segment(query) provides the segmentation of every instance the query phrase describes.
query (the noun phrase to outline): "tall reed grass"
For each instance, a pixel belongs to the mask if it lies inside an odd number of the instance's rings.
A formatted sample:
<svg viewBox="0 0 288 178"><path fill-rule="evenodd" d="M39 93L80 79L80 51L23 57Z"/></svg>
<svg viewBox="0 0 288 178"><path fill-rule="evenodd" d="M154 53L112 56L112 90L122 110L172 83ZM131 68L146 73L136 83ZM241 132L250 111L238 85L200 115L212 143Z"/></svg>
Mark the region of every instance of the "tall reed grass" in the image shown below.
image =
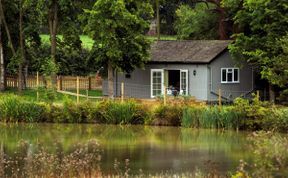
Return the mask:
<svg viewBox="0 0 288 178"><path fill-rule="evenodd" d="M64 100L61 104L42 103L26 100L21 97L14 95L5 95L0 97L0 121L5 122L30 122L73 123L92 123L115 124L143 124L152 125L175 126L191 127L196 128L223 129L261 130L274 130L284 132L288 132L288 109L284 107L273 107L254 99L250 104L248 100L240 99L236 99L234 104L230 106L224 106L220 108L216 106L194 106L187 104L170 104L165 105L158 104L154 108L133 100L128 100L123 103L111 100L94 102L83 101L78 104L68 99Z"/></svg>
<svg viewBox="0 0 288 178"><path fill-rule="evenodd" d="M199 128L220 129L238 129L240 124L240 121L238 121L242 118L233 109L233 107L226 107L220 108L215 106L213 107L203 107L199 108L195 107L186 107L183 112L182 122L182 126L187 127Z"/></svg>

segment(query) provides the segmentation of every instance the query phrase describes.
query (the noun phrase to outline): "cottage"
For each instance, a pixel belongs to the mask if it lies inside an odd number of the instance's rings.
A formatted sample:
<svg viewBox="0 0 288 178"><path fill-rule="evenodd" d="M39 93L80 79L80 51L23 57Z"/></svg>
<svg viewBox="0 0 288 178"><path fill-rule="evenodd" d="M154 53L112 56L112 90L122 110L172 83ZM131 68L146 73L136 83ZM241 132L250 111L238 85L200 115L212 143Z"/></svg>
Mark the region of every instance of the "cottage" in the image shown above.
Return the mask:
<svg viewBox="0 0 288 178"><path fill-rule="evenodd" d="M120 85L123 81L125 85L125 97L142 98L153 98L164 94L164 88L166 88L169 95L185 95L194 96L197 100L212 101L218 99L218 90L221 88L223 99L231 100L239 96L249 96L254 89L254 81L253 68L246 63L232 60L232 59L227 48L231 41L207 40L200 41L196 40L192 41L160 41L156 42L152 45L150 62L146 64L145 69L137 69L131 73L115 73L114 85L115 93L118 97L122 91ZM103 87L103 94L107 96L107 83L104 82Z"/></svg>

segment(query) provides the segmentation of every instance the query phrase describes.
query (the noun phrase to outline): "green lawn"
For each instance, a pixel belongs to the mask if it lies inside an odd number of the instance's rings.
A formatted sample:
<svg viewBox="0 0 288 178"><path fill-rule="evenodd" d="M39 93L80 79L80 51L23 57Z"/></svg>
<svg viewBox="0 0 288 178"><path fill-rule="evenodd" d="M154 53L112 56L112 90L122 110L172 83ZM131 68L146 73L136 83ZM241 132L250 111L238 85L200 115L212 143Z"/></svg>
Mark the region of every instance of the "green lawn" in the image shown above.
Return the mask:
<svg viewBox="0 0 288 178"><path fill-rule="evenodd" d="M45 91L40 89L39 92L39 100L42 101L46 101L50 100L46 97L52 94L55 94L55 98L54 102L59 103L61 103L66 100L69 99L76 101L76 96L72 96L59 93L54 93L50 91ZM23 90L22 93L20 93L16 90L18 89L10 89L2 93L0 93L0 95L10 94L14 94L19 95L27 100L32 101L36 101L37 99L37 91L33 89L31 89ZM100 90L90 90L89 92L88 90L88 95L94 97L102 96L102 91ZM85 90L80 90L80 94L85 95L87 91ZM86 100L86 98L80 97L80 100ZM76 90L72 90L68 92L71 92L76 93Z"/></svg>
<svg viewBox="0 0 288 178"><path fill-rule="evenodd" d="M94 41L86 35L81 35L80 38L82 42L83 47L87 49L91 49L93 46ZM163 35L161 36L161 40L177 40L177 36L173 36ZM45 43L50 43L50 39L49 35L45 34L42 34L41 37L42 42ZM149 39L153 41L157 40L157 37L151 36L147 36L147 39ZM62 35L58 35L58 37L61 41L63 38L63 36Z"/></svg>
<svg viewBox="0 0 288 178"><path fill-rule="evenodd" d="M94 41L92 39L85 35L81 35L80 38L82 42L83 47L87 49L91 49L93 46ZM41 37L41 39L43 43L48 43L46 44L50 43L50 36L46 34L42 34ZM61 35L57 35L57 36L61 41L63 38L63 36Z"/></svg>

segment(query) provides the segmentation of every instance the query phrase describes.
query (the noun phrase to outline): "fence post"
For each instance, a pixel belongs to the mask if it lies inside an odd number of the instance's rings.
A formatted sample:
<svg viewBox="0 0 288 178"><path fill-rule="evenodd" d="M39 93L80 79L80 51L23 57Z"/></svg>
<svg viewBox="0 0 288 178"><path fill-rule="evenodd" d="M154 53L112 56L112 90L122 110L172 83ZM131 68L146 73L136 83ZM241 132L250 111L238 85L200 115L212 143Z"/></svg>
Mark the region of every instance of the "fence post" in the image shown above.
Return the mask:
<svg viewBox="0 0 288 178"><path fill-rule="evenodd" d="M77 89L76 88L77 92L77 105L79 102L79 77L77 76L76 83L76 87Z"/></svg>
<svg viewBox="0 0 288 178"><path fill-rule="evenodd" d="M124 83L122 81L121 86L121 101L123 104L124 100Z"/></svg>
<svg viewBox="0 0 288 178"><path fill-rule="evenodd" d="M221 108L222 106L222 93L221 89L219 89L218 94L219 107Z"/></svg>
<svg viewBox="0 0 288 178"><path fill-rule="evenodd" d="M92 89L91 80L91 76L89 76L88 79L88 90L91 90Z"/></svg>
<svg viewBox="0 0 288 178"><path fill-rule="evenodd" d="M164 86L164 97L163 95L164 102L164 106L166 106L167 102L167 95L166 86Z"/></svg>
<svg viewBox="0 0 288 178"><path fill-rule="evenodd" d="M39 101L39 72L37 72L36 77L36 84L37 93L36 96L37 94L36 98L37 96L37 101Z"/></svg>
<svg viewBox="0 0 288 178"><path fill-rule="evenodd" d="M89 99L89 90L86 90L86 98L88 102Z"/></svg>
<svg viewBox="0 0 288 178"><path fill-rule="evenodd" d="M60 76L57 76L57 91L60 91Z"/></svg>
<svg viewBox="0 0 288 178"><path fill-rule="evenodd" d="M62 84L62 76L60 74L59 78L59 82L60 88L59 87L60 91L63 89Z"/></svg>
<svg viewBox="0 0 288 178"><path fill-rule="evenodd" d="M260 93L258 89L256 92L256 98L258 102L260 99Z"/></svg>

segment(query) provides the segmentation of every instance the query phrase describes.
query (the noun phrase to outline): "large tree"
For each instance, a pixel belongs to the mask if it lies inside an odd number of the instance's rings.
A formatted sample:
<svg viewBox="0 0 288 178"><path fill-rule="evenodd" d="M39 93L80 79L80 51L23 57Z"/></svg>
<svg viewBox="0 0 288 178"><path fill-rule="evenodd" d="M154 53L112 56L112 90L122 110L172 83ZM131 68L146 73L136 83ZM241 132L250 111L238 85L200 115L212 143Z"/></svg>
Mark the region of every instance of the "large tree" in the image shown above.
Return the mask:
<svg viewBox="0 0 288 178"><path fill-rule="evenodd" d="M244 1L236 0L224 0L223 5L234 11L234 20L241 32L234 35L235 41L230 47L230 51L235 58L240 59L244 59L258 67L259 70L263 79L267 79L270 84L270 100L274 101L273 85L282 88L282 90L287 90L288 77L287 76L288 71L287 48L288 20L288 1L284 0L242 0Z"/></svg>
<svg viewBox="0 0 288 178"><path fill-rule="evenodd" d="M175 25L175 29L177 33L178 38L183 39L197 39L201 40L206 39L217 39L220 37L217 33L217 17L219 17L210 10L215 8L215 5L210 3L204 4L205 3L200 3L195 5L195 7L190 7L186 5L182 5L178 8L176 12L177 18Z"/></svg>
<svg viewBox="0 0 288 178"><path fill-rule="evenodd" d="M92 51L97 62L101 66L107 69L108 75L108 86L109 96L113 97L114 93L113 80L113 71L116 69L126 72L130 72L137 67L143 67L144 63L148 60L149 54L150 42L145 37L144 33L149 27L149 22L147 19L151 17L152 13L152 8L148 0L98 0L93 6L92 10L87 10L88 23L86 27L86 30L95 42Z"/></svg>

